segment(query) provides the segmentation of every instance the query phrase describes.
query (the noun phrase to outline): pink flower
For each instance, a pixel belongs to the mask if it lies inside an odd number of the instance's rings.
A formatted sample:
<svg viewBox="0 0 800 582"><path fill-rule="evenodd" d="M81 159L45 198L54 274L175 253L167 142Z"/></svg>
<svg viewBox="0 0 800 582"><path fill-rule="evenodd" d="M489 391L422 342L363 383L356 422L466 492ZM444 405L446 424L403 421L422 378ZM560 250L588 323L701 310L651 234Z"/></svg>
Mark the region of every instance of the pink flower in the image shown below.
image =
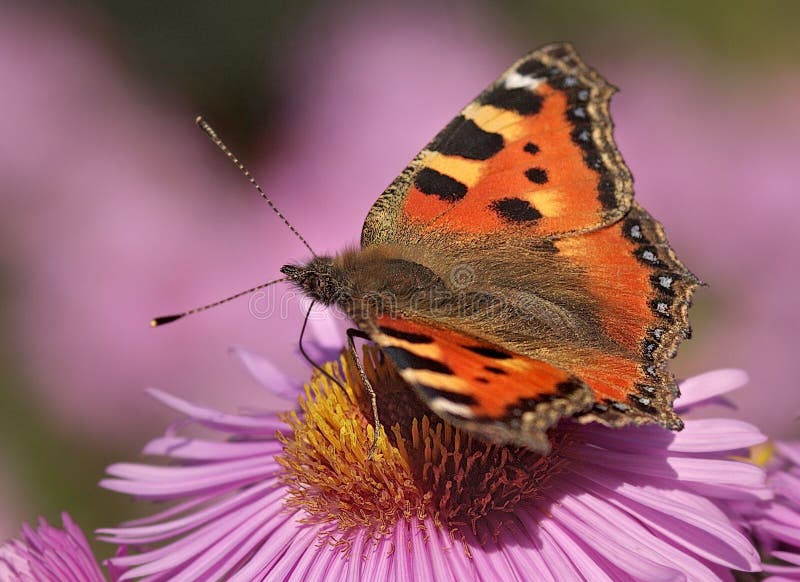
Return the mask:
<svg viewBox="0 0 800 582"><path fill-rule="evenodd" d="M106 578L94 557L86 539L79 527L72 521L68 514L62 513L63 529L54 528L41 518L37 529L30 528L27 524L23 526L21 539L11 539L0 546L0 580L7 582L28 582L33 580L37 582L104 582L117 579L116 571L112 569L110 578Z"/></svg>
<svg viewBox="0 0 800 582"><path fill-rule="evenodd" d="M764 558L763 569L771 575L770 580L800 580L800 441L792 442L777 442L772 449L768 448L755 451L755 461L763 452L773 457L767 461L768 475L767 484L774 493L774 499L754 504L740 503L735 505L742 512L742 520L750 529Z"/></svg>
<svg viewBox="0 0 800 582"><path fill-rule="evenodd" d="M686 420L686 430L675 434L653 426L615 430L595 425L563 425L553 437L553 453L547 457L478 442L417 410L408 417L409 391L387 365L373 362L374 353L365 359L379 391L382 418L388 428L372 461L366 458L372 431L360 385L349 380L344 390L315 375L301 399L301 410L280 417L274 413L228 414L190 403L158 390L152 396L182 414L183 419L163 436L150 442L143 452L160 458L158 464L121 463L110 466L102 487L169 505L152 516L98 532L107 542L140 548L140 552L110 560L128 579L142 576L175 579L346 579L395 580L430 579L566 579L707 580L731 570L758 571L760 559L748 539L725 514L729 503L769 498L761 468L730 456L764 440L760 432L745 422L721 419ZM691 406L741 385L746 376L735 370L722 370L684 381L679 406ZM327 368L341 378L353 378L347 360ZM203 430L203 437L185 431L191 424Z"/></svg>

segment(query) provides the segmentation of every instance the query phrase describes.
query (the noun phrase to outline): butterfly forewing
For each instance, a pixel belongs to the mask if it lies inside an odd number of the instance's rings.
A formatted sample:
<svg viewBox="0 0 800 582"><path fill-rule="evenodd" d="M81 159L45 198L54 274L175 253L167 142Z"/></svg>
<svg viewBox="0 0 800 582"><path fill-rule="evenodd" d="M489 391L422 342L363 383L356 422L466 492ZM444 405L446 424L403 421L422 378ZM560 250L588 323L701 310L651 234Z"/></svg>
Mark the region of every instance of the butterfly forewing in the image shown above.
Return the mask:
<svg viewBox="0 0 800 582"><path fill-rule="evenodd" d="M549 238L590 230L617 220L628 210L633 193L631 176L614 144L608 106L614 88L581 61L570 44L555 44L537 50L520 59L448 124L380 197L366 219L362 235L362 246L383 242L411 242L430 233L501 233L505 236Z"/></svg>

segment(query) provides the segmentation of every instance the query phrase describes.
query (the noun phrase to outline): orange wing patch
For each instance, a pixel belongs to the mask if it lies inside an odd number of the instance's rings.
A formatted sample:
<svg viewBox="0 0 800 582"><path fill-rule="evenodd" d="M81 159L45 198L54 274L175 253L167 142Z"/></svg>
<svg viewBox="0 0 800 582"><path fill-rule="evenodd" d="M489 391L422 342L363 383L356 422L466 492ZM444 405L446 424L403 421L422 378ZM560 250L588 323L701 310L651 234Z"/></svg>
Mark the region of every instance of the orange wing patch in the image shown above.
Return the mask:
<svg viewBox="0 0 800 582"><path fill-rule="evenodd" d="M605 209L599 198L599 173L587 166L583 151L570 137L573 126L567 119L568 104L566 94L541 85L536 91L542 98L542 107L536 115L525 116L499 111L493 106L470 105L464 113L464 122L478 120L476 124L481 130L503 138L503 148L485 161L467 160L457 155L446 155L433 151L426 151L421 158L421 169L408 193L403 209L408 220L425 230L433 229L467 233L491 233L512 227L521 229L528 236L543 237L590 228L602 223ZM462 199L454 201L460 191L465 192Z"/></svg>
<svg viewBox="0 0 800 582"><path fill-rule="evenodd" d="M377 320L377 331L369 334L395 364L404 380L410 383L434 412L453 423L483 434L494 442L512 442L545 453L549 447L545 432L562 417L588 410L595 401L585 384L567 372L544 362L529 358L455 331L382 315Z"/></svg>

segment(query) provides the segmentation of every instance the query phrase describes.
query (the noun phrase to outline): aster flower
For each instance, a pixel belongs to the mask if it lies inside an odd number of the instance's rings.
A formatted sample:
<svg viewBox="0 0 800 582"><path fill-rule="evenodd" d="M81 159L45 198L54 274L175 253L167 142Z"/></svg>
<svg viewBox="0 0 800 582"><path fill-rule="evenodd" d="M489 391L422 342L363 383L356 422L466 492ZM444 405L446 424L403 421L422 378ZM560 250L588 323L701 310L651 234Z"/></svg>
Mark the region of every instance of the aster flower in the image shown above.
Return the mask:
<svg viewBox="0 0 800 582"><path fill-rule="evenodd" d="M112 569L108 579L103 573L95 558L81 529L72 521L68 514L62 513L63 530L54 527L41 517L38 528L34 529L27 525L23 526L21 539L11 539L0 546L0 580L6 582L27 581L34 580L38 582L103 582L117 579L117 571Z"/></svg>
<svg viewBox="0 0 800 582"><path fill-rule="evenodd" d="M752 457L758 462L765 463L768 473L768 484L775 497L769 501L753 504L739 503L735 505L742 512L742 521L749 526L763 557L763 570L771 575L769 580L800 580L800 441L793 442L778 442L772 445L756 448Z"/></svg>
<svg viewBox="0 0 800 582"><path fill-rule="evenodd" d="M433 417L377 352L367 351L364 363L379 394L380 413L386 428L373 459L366 458L373 435L368 402L347 357L326 366L344 384L344 390L317 373L305 387L298 409L288 413L226 414L153 390L152 396L185 416L181 423L147 445L144 452L170 461L169 466L125 462L110 466L102 486L146 500L171 503L154 515L98 532L102 540L140 550L110 561L125 572L121 579L144 577L156 579L395 579L639 579L643 580L710 579L732 570L758 571L759 558L751 543L724 511L729 503L769 498L761 468L730 456L765 439L751 424L723 419L687 420L684 432L674 434L657 427L608 429L601 426L564 423L552 435L553 452L545 458L526 450L483 443ZM685 381L680 406L690 406L741 385L744 374L724 369ZM212 434L188 434L187 423Z"/></svg>

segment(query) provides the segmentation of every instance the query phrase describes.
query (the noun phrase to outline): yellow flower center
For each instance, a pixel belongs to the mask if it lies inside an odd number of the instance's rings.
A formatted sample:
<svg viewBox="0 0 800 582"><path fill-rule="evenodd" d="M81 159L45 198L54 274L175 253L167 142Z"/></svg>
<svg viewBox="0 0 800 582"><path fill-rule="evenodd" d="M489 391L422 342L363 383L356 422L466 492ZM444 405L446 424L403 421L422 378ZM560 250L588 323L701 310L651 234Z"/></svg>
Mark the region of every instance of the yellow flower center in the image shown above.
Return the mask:
<svg viewBox="0 0 800 582"><path fill-rule="evenodd" d="M391 531L400 520L431 518L449 528L466 524L475 531L478 522L491 512L511 512L520 504L536 498L564 461L558 454L558 445L549 456L541 456L523 448L499 446L481 441L434 416L377 350L367 348L362 363L377 394L379 415L386 430L382 431L373 458L367 459L374 433L370 403L353 363L344 355L340 361L327 364L326 370L340 381L344 389L318 373L313 376L300 400L300 413L287 413L284 418L294 433L280 436L285 448L277 460L287 469L283 480L289 489L288 505L305 509L310 521L330 523L342 532L361 526L377 536ZM563 430L559 435L560 445L573 437Z"/></svg>

